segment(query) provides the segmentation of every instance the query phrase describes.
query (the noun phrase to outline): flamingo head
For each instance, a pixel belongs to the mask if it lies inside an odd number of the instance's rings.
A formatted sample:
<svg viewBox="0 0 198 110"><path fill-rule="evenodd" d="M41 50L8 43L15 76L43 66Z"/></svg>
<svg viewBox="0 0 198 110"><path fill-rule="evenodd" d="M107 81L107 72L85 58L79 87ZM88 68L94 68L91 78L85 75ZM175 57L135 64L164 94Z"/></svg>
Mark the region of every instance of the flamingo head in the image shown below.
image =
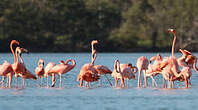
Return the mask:
<svg viewBox="0 0 198 110"><path fill-rule="evenodd" d="M157 56L157 60L158 60L162 61L162 57L158 52Z"/></svg>
<svg viewBox="0 0 198 110"><path fill-rule="evenodd" d="M132 64L130 63L128 63L128 67L132 68Z"/></svg>
<svg viewBox="0 0 198 110"><path fill-rule="evenodd" d="M92 40L91 44L93 45L98 43L98 40Z"/></svg>
<svg viewBox="0 0 198 110"><path fill-rule="evenodd" d="M187 50L179 49L183 55L184 56L192 55L192 53Z"/></svg>
<svg viewBox="0 0 198 110"><path fill-rule="evenodd" d="M12 40L11 43L19 45L20 43L17 41L16 40Z"/></svg>
<svg viewBox="0 0 198 110"><path fill-rule="evenodd" d="M175 29L168 29L168 32L173 34L177 34L176 33Z"/></svg>
<svg viewBox="0 0 198 110"><path fill-rule="evenodd" d="M149 62L152 63L153 60L157 60L155 59L158 57L155 56L151 57Z"/></svg>
<svg viewBox="0 0 198 110"><path fill-rule="evenodd" d="M44 64L44 60L43 59L39 59L39 64L45 65Z"/></svg>
<svg viewBox="0 0 198 110"><path fill-rule="evenodd" d="M185 61L186 62L190 63L196 59L196 56L192 55L188 55Z"/></svg>
<svg viewBox="0 0 198 110"><path fill-rule="evenodd" d="M64 64L64 61L62 60L59 61L60 64Z"/></svg>
<svg viewBox="0 0 198 110"><path fill-rule="evenodd" d="M20 48L21 52L29 53L29 51L28 50L24 48Z"/></svg>

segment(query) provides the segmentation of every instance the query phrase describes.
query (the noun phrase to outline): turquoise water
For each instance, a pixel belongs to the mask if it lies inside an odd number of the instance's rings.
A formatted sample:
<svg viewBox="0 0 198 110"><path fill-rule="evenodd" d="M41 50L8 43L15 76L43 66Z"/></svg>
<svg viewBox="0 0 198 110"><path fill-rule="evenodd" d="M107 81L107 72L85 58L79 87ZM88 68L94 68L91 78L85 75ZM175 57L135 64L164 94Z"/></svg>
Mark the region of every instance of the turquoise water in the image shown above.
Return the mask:
<svg viewBox="0 0 198 110"><path fill-rule="evenodd" d="M151 87L145 88L137 88L137 80L131 80L129 87L124 89L111 87L103 77L103 86L99 88L98 83L92 83L92 88L81 88L78 86L80 82L76 82L76 78L79 71L82 65L90 62L90 57L91 57L89 53L31 53L29 54L23 54L23 58L26 66L32 73L37 65L39 58L43 58L46 64L51 61L57 63L61 60L66 60L71 58L76 60L77 64L75 68L71 71L63 75L62 86L61 90L58 87L58 82L56 88L48 88L39 86L40 80L26 80L26 84L25 88L15 88L15 81L13 81L13 89L1 88L0 91L0 110L42 110L46 109L51 110L57 110L61 109L74 110L78 109L83 110L91 109L92 110L121 110L119 109L127 110L131 110L135 109L142 110L179 110L194 109L198 108L197 101L198 101L198 97L197 93L198 89L198 76L193 69L191 80L192 86L185 90L183 82L176 82L176 89L162 89L162 79L160 75L154 78L158 84L159 88L155 88ZM143 56L149 57L156 55L156 53L99 53L97 58L95 64L102 64L109 67L111 69L113 69L113 64L115 59L119 59L121 63L131 63L135 65L138 57ZM8 62L13 63L13 56L10 54L4 53L0 55L0 64L5 60L10 61ZM171 53L162 53L162 56L169 56ZM114 79L108 76L111 80L114 84ZM175 55L178 57L182 54L178 53ZM195 55L197 56L197 52ZM46 78L44 81L46 82Z"/></svg>

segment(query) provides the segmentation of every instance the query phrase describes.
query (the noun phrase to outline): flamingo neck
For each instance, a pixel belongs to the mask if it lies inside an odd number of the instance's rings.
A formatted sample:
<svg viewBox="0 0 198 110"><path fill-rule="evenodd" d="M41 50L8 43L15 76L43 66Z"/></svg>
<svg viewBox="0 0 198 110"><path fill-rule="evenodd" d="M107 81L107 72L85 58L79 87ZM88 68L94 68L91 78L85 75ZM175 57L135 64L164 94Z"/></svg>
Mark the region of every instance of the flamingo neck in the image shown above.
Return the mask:
<svg viewBox="0 0 198 110"><path fill-rule="evenodd" d="M118 74L119 73L121 72L120 64L119 60L116 60L114 66L114 68Z"/></svg>
<svg viewBox="0 0 198 110"><path fill-rule="evenodd" d="M72 62L72 66L75 67L76 63L76 61L72 59L70 59L66 61L65 64L69 64L67 63Z"/></svg>
<svg viewBox="0 0 198 110"><path fill-rule="evenodd" d="M92 55L92 58L91 65L94 65L96 59L97 53L95 51Z"/></svg>
<svg viewBox="0 0 198 110"><path fill-rule="evenodd" d="M17 62L17 57L13 49L13 44L15 43L11 42L10 47L12 53L14 57L14 62Z"/></svg>
<svg viewBox="0 0 198 110"><path fill-rule="evenodd" d="M197 58L195 56L195 58L194 61L195 59L193 66L193 67L198 74L198 69L196 65L197 63Z"/></svg>
<svg viewBox="0 0 198 110"><path fill-rule="evenodd" d="M174 56L174 53L176 41L176 33L174 33L174 37L172 45L172 56Z"/></svg>
<svg viewBox="0 0 198 110"><path fill-rule="evenodd" d="M17 50L15 50L16 60L16 62L20 62L18 60L18 56L20 58L21 62L22 63L23 63L23 59L22 59L21 55L17 55L19 54Z"/></svg>

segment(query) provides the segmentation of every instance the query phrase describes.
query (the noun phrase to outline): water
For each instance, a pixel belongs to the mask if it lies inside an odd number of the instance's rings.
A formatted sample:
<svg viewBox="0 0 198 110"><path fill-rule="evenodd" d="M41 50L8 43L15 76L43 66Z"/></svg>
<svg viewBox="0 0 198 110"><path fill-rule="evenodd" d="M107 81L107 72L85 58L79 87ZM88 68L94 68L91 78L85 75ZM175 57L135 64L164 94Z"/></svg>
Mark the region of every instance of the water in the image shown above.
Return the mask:
<svg viewBox="0 0 198 110"><path fill-rule="evenodd" d="M23 58L26 66L32 73L37 65L39 58L43 58L46 64L51 61L57 63L61 60L66 60L71 58L76 60L77 64L75 68L71 71L63 75L62 89L58 89L58 82L55 88L39 87L40 80L35 81L33 80L27 80L25 88L14 88L15 81L13 81L13 89L1 88L0 91L0 110L6 109L11 110L42 110L46 109L51 110L65 109L70 110L74 110L78 109L83 110L91 109L98 110L121 110L119 109L128 110L138 109L145 110L178 110L194 109L198 108L198 105L196 104L198 97L197 93L198 89L198 76L193 69L191 80L192 86L185 90L183 82L176 82L176 89L162 89L162 80L160 75L155 78L158 84L159 88L155 88L151 87L145 88L137 88L137 80L131 80L130 83L129 88L122 89L109 86L108 82L103 78L103 87L98 87L97 83L93 83L91 89L78 87L79 83L80 82L76 82L76 78L79 71L83 64L90 62L90 53L31 53L29 54L23 54ZM156 55L156 53L99 53L95 63L98 64L102 64L107 66L111 69L113 69L113 64L115 59L119 59L121 63L131 63L135 65L138 57L143 55L149 58L152 56ZM5 60L10 61L8 62L13 63L13 56L9 53L10 54L4 53L6 54L0 54L0 64ZM171 53L162 53L162 56L169 56ZM175 55L178 57L182 54L178 53ZM111 80L114 84L114 80L109 76L108 76ZM197 56L197 52L195 55Z"/></svg>

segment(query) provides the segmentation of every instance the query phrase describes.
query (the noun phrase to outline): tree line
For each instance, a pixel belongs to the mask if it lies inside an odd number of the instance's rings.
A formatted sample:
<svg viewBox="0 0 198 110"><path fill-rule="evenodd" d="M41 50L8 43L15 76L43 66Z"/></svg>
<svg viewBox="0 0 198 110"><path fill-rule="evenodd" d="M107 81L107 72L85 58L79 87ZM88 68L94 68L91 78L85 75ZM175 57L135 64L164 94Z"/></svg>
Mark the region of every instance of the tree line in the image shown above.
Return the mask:
<svg viewBox="0 0 198 110"><path fill-rule="evenodd" d="M196 0L119 0L0 0L0 52L10 52L9 44L12 39L20 41L22 46L28 49L32 52L86 52L90 51L90 41L97 39L99 43L97 50L101 52L151 52L170 51L170 49L173 37L167 32L168 28L172 28L176 29L177 35L176 52L180 47L192 51L198 51L198 36L198 1Z"/></svg>

